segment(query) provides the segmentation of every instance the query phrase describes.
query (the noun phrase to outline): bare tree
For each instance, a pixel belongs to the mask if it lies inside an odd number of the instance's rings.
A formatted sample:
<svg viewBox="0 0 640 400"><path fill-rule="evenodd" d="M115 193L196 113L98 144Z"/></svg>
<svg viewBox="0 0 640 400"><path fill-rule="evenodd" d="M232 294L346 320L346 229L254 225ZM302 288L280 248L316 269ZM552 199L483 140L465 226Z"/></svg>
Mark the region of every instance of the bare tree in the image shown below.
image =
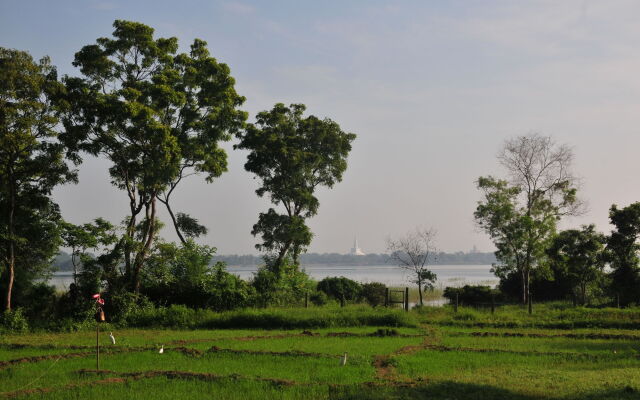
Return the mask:
<svg viewBox="0 0 640 400"><path fill-rule="evenodd" d="M529 216L537 203L543 199L549 202L556 210L558 216L567 215L580 215L583 211L585 204L575 197L575 192L580 180L572 174L571 168L573 153L570 147L565 144L557 145L550 136L544 136L535 133L506 140L497 157L500 163L508 172L511 186L520 188L523 203Z"/></svg>
<svg viewBox="0 0 640 400"><path fill-rule="evenodd" d="M390 258L394 261L402 268L410 272L414 278L413 282L418 285L420 306L424 304L423 299L423 289L432 288L434 283L437 279L436 274L429 270L428 266L430 262L434 261L436 250L434 244L436 235L436 231L432 229L422 228L418 228L396 239L390 238L387 239L387 250L390 254Z"/></svg>

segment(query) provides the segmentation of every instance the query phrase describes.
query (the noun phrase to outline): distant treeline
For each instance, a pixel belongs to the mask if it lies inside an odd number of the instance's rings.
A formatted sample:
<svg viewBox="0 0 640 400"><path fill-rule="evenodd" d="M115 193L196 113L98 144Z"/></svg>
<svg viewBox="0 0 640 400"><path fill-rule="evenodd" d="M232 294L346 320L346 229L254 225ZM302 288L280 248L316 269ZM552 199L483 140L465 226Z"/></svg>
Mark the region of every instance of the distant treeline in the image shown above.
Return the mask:
<svg viewBox="0 0 640 400"><path fill-rule="evenodd" d="M328 253L307 253L300 256L302 265L355 265L360 266L393 264L388 254L369 254L362 256L357 256L348 254ZM469 253L459 252L451 253L439 252L435 258L431 265L488 265L495 262L495 257L493 253L473 252ZM231 266L251 266L264 264L263 260L260 256L250 255L218 255L213 258L213 263L221 261ZM53 264L58 271L73 271L71 256L62 250L59 255L54 260Z"/></svg>
<svg viewBox="0 0 640 400"><path fill-rule="evenodd" d="M393 264L388 254L370 254L359 256L347 254L329 253L308 253L300 256L301 265L356 265L360 266ZM479 252L467 253L460 252L450 253L439 252L434 258L430 265L485 265L495 263L495 257L493 253L481 253ZM221 255L214 257L213 261L222 261L229 265L259 265L264 263L263 259L259 256L247 255Z"/></svg>

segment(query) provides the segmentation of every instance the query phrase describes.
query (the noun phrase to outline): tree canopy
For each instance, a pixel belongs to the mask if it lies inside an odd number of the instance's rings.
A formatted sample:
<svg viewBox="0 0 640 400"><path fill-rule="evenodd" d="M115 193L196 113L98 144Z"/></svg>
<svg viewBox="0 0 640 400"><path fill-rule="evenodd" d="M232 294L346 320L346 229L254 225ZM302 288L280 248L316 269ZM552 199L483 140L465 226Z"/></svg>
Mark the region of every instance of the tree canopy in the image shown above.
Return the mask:
<svg viewBox="0 0 640 400"><path fill-rule="evenodd" d="M70 112L64 122L70 132L81 140L81 148L92 154L105 156L112 164L109 170L113 185L127 192L130 212L126 222L125 234L117 249L124 256L124 280L134 291L139 291L141 267L148 256L158 229L156 199L165 204L171 216L177 233L184 244L184 226L190 227L188 236L195 236L207 231L184 213L180 220L175 216L170 206L170 196L184 177L194 173L205 173L209 182L226 170L226 152L217 146L219 141L227 140L243 126L246 114L236 109L245 100L235 92L229 68L210 57L204 41L196 39L192 45L190 53L177 54L178 42L176 38L154 38L152 28L140 23L118 20L114 24L113 38L98 38L96 44L84 46L75 56L74 65L80 68L84 78L67 78L66 83L69 89Z"/></svg>

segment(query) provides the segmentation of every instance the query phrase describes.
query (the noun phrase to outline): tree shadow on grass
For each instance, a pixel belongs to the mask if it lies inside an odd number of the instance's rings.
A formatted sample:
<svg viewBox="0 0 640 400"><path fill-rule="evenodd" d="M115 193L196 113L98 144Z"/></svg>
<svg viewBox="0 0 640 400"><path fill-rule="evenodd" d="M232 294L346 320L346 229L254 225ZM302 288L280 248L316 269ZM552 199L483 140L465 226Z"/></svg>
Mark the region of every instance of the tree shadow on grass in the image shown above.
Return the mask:
<svg viewBox="0 0 640 400"><path fill-rule="evenodd" d="M416 399L434 400L438 399L455 400L640 400L640 389L631 387L612 389L559 398L551 393L547 395L525 395L501 388L485 385L470 384L454 382L439 382L439 383L414 386L378 386L356 385L347 387L331 388L329 395L329 400L385 400Z"/></svg>

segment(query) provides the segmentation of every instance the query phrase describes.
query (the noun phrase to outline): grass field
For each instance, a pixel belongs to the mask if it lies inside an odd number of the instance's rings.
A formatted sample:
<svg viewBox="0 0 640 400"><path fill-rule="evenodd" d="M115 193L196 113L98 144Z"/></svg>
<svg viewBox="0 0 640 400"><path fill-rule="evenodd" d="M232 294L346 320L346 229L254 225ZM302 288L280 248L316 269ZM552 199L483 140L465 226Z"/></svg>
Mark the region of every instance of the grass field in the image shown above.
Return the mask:
<svg viewBox="0 0 640 400"><path fill-rule="evenodd" d="M234 316L244 329L121 329L107 325L102 325L100 369L96 370L95 349L95 331L64 333L35 333L0 336L0 398L39 399L241 399L283 398L290 399L640 399L640 310L609 310L572 309L552 305L537 307L531 317L518 307L503 307L494 313L462 308L456 314L450 308L424 308L402 318L386 318L387 326L367 325L372 318L357 317L358 313L369 316L372 311L363 308L290 310L291 319L316 322L317 327L300 329L245 329L247 318L239 314ZM339 313L344 326L322 321L320 317ZM346 366L339 366L343 352L349 353ZM118 342L112 346L107 335L112 330ZM256 319L256 311L249 311L250 317ZM157 352L164 345L164 354Z"/></svg>

